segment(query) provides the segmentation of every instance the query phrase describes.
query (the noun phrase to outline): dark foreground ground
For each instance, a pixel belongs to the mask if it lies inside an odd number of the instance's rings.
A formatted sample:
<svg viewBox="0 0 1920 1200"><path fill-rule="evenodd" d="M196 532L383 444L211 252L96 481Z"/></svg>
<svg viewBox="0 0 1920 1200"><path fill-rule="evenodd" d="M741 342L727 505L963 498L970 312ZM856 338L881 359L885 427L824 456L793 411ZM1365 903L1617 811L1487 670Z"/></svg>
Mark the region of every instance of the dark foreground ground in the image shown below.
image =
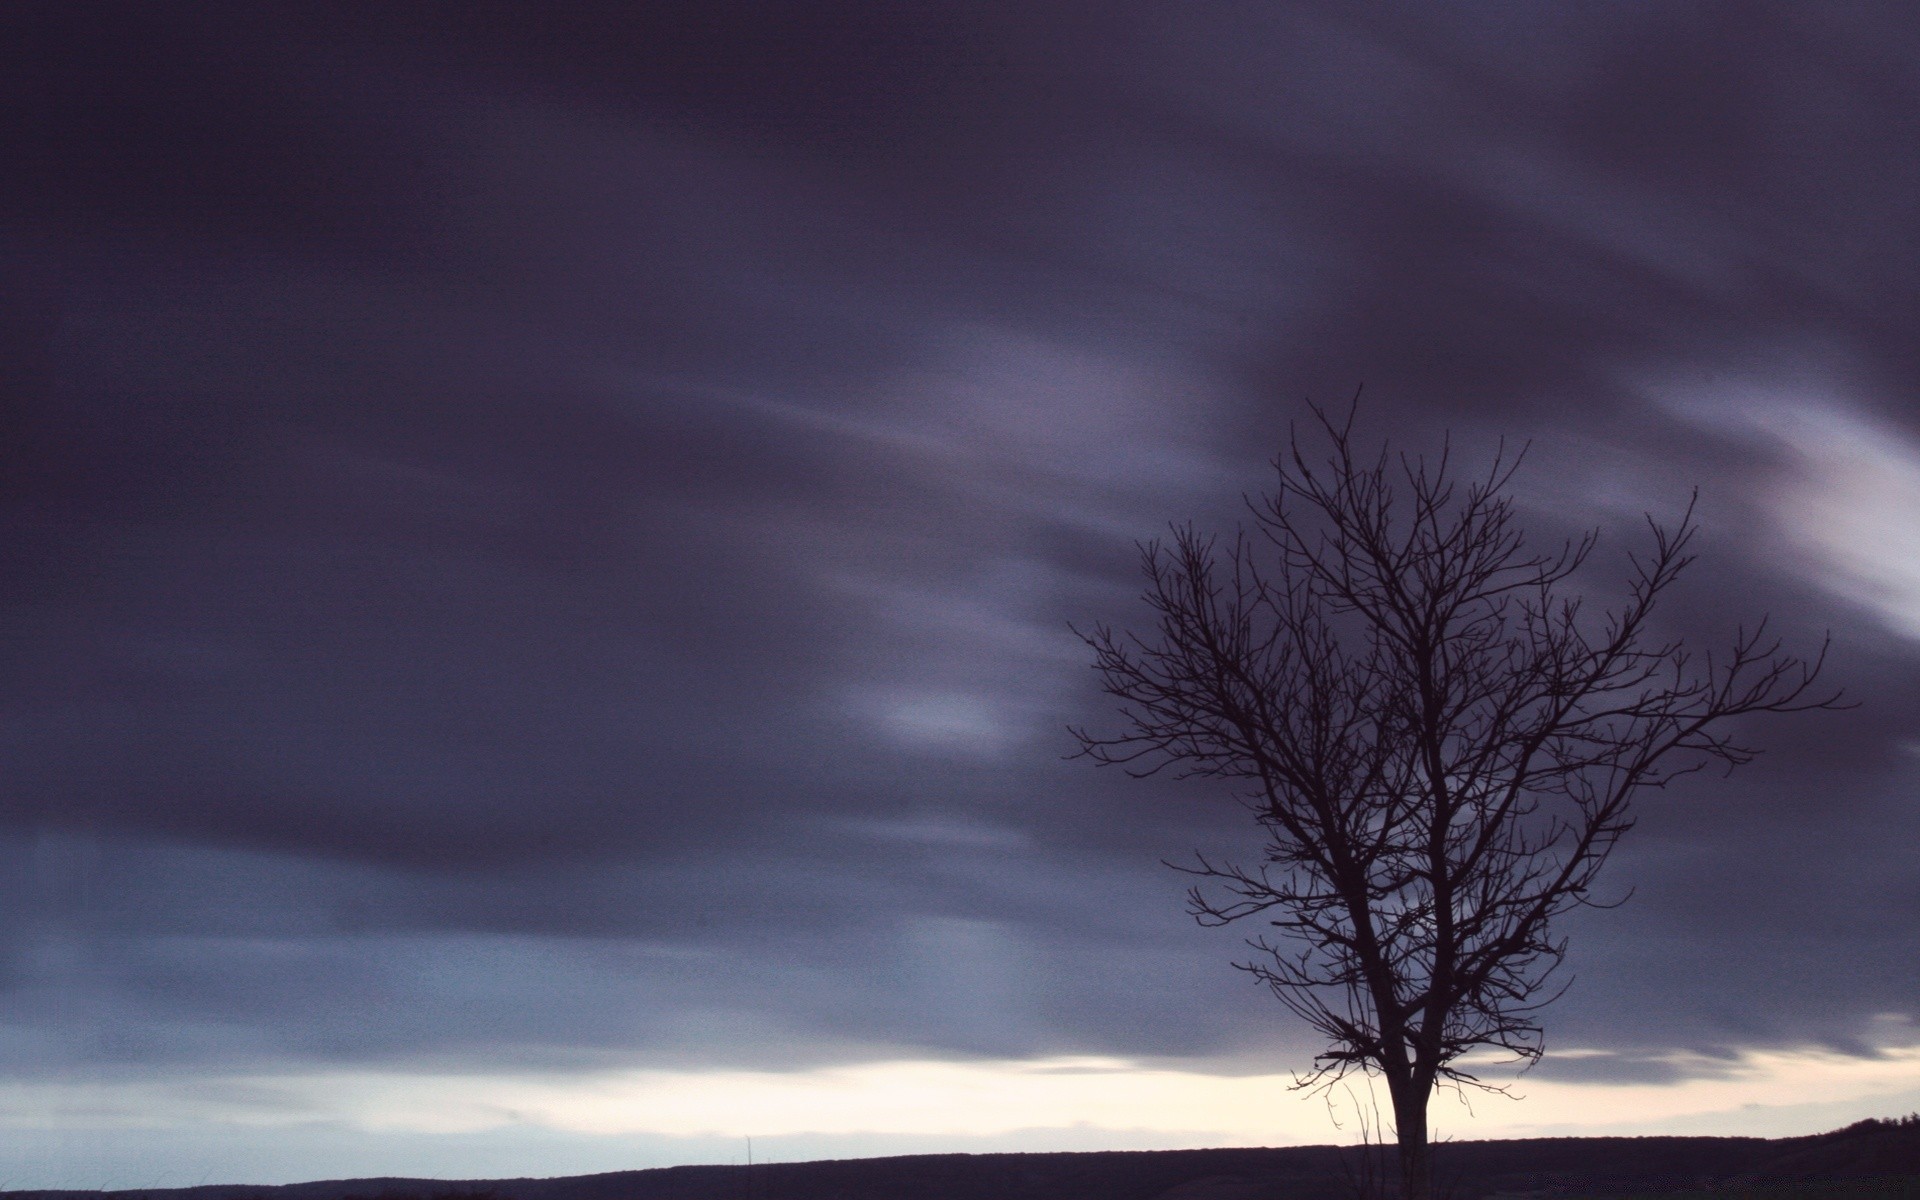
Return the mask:
<svg viewBox="0 0 1920 1200"><path fill-rule="evenodd" d="M281 1186L224 1185L119 1192L19 1191L0 1193L4 1200L467 1200L1361 1200L1367 1193L1369 1151L1355 1147L1306 1147L1140 1152L932 1155L755 1166L688 1166L561 1178L449 1181L384 1178L313 1182ZM1458 1200L1557 1196L1666 1198L1675 1193L1711 1191L1761 1200L1920 1200L1920 1118L1863 1122L1832 1133L1789 1139L1678 1137L1537 1139L1450 1143L1436 1148L1436 1171L1442 1196Z"/></svg>

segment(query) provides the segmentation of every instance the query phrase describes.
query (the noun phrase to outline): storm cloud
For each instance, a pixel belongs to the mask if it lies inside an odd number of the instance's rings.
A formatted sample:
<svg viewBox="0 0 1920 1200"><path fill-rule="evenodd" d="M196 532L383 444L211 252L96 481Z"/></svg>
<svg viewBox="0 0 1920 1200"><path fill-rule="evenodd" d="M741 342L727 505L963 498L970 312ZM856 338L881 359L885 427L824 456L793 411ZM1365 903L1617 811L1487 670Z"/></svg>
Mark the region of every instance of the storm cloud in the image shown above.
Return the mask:
<svg viewBox="0 0 1920 1200"><path fill-rule="evenodd" d="M1140 620L1133 544L1180 518L1226 528L1306 402L1361 402L1366 435L1483 462L1499 439L1532 443L1517 495L1538 538L1603 528L1591 589L1603 600L1648 511L1671 520L1700 488L1703 553L1669 619L1705 639L1761 613L1797 647L1832 636L1829 675L1860 707L1757 728L1763 760L1650 798L1605 878L1633 901L1572 925L1574 986L1546 1022L1560 1078L1657 1083L1711 1077L1728 1054L1811 1046L1867 1060L1911 1039L1920 978L1920 727L1920 341L1920 27L1900 5L1778 5L894 4L24 5L4 16L17 68L6 73L0 460L0 842L0 1068L16 1080L161 1078L222 1068L755 1068L1085 1055L1200 1064L1228 1075L1298 1067L1315 1049L1230 963L1237 938L1192 929L1162 858L1251 845L1235 806L1200 785L1141 784L1070 761L1066 725L1110 720L1072 625Z"/></svg>

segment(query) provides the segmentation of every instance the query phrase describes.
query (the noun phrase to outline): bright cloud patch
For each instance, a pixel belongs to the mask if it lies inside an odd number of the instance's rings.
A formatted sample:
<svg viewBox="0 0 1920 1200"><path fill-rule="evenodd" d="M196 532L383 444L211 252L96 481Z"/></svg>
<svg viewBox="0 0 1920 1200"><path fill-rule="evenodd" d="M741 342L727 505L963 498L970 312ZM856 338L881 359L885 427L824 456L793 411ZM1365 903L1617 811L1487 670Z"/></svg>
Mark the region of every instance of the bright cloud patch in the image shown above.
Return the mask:
<svg viewBox="0 0 1920 1200"><path fill-rule="evenodd" d="M1920 445L1894 430L1836 410L1806 409L1775 414L1762 426L1792 452L1801 470L1775 500L1775 512L1784 529L1800 544L1815 553L1831 571L1822 578L1837 592L1877 610L1897 632L1920 638Z"/></svg>
<svg viewBox="0 0 1920 1200"><path fill-rule="evenodd" d="M1701 424L1764 441L1785 457L1790 469L1767 499L1782 532L1815 562L1819 581L1837 594L1873 610L1898 633L1920 639L1920 443L1898 429L1831 402L1793 401L1764 396L1754 399L1675 404L1678 411Z"/></svg>

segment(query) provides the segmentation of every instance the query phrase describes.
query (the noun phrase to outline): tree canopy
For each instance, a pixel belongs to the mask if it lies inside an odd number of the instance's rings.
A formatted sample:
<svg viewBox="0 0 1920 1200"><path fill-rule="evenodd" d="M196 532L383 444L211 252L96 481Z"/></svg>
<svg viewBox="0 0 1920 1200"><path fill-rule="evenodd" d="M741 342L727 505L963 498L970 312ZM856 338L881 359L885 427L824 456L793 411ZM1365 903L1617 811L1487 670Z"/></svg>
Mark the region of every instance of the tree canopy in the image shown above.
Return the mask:
<svg viewBox="0 0 1920 1200"><path fill-rule="evenodd" d="M1555 919L1595 899L1595 879L1614 845L1633 826L1632 797L1709 766L1740 767L1758 753L1738 717L1836 707L1838 695L1816 690L1826 645L1808 659L1785 653L1763 619L1737 628L1715 649L1699 650L1661 631L1653 614L1693 559L1693 505L1670 527L1648 517L1649 545L1630 556L1622 600L1605 610L1584 603L1574 586L1596 550L1597 531L1542 551L1530 548L1516 520L1510 485L1523 455L1501 448L1485 471L1460 479L1450 455L1357 454L1351 425L1314 411L1326 453L1311 456L1297 431L1275 464L1275 488L1249 504L1252 525L1224 539L1184 525L1140 548L1152 632L1082 631L1108 694L1120 701L1121 731L1103 736L1075 729L1084 756L1143 776L1165 771L1229 783L1266 836L1257 863L1195 858L1191 910L1206 925L1260 917L1276 932L1251 940L1260 956L1241 965L1328 1040L1302 1085L1329 1083L1358 1068L1383 1075L1392 1100L1406 1194L1421 1197L1430 1186L1425 1108L1436 1083L1480 1083L1461 1057L1489 1047L1530 1063L1543 1052L1540 1010L1557 995L1552 976L1567 952Z"/></svg>

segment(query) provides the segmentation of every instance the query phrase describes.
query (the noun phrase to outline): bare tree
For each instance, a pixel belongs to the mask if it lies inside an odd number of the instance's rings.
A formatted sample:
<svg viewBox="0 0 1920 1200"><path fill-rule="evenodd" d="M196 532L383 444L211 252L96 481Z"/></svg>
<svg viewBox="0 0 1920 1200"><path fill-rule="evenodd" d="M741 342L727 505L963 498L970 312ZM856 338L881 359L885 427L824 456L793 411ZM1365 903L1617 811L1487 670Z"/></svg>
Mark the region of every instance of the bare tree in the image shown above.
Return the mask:
<svg viewBox="0 0 1920 1200"><path fill-rule="evenodd" d="M1250 941L1262 957L1242 965L1330 1043L1296 1086L1327 1085L1356 1069L1384 1077L1393 1110L1402 1191L1411 1200L1431 1194L1428 1101L1437 1084L1485 1086L1460 1059L1478 1047L1529 1065L1543 1053L1538 1011L1560 993L1548 985L1567 948L1553 922L1577 906L1601 907L1591 892L1608 853L1632 825L1631 797L1707 766L1739 767L1758 752L1739 736L1740 716L1838 707L1838 694L1814 692L1826 647L1809 660L1783 654L1763 622L1739 628L1718 652L1699 653L1654 631L1655 606L1692 561L1693 507L1670 529L1648 518L1652 545L1630 558L1624 597L1610 611L1591 611L1566 586L1595 549L1597 531L1543 554L1527 549L1507 489L1521 456L1502 447L1486 473L1457 481L1447 457L1356 456L1351 425L1314 410L1327 455L1311 458L1296 432L1275 465L1278 487L1250 505L1253 528L1224 543L1184 525L1140 549L1154 636L1082 631L1126 726L1116 737L1074 730L1085 756L1144 777L1171 768L1182 777L1229 780L1266 834L1263 861L1250 868L1200 857L1182 869L1209 882L1190 891L1191 911L1207 926L1262 915L1280 934Z"/></svg>

